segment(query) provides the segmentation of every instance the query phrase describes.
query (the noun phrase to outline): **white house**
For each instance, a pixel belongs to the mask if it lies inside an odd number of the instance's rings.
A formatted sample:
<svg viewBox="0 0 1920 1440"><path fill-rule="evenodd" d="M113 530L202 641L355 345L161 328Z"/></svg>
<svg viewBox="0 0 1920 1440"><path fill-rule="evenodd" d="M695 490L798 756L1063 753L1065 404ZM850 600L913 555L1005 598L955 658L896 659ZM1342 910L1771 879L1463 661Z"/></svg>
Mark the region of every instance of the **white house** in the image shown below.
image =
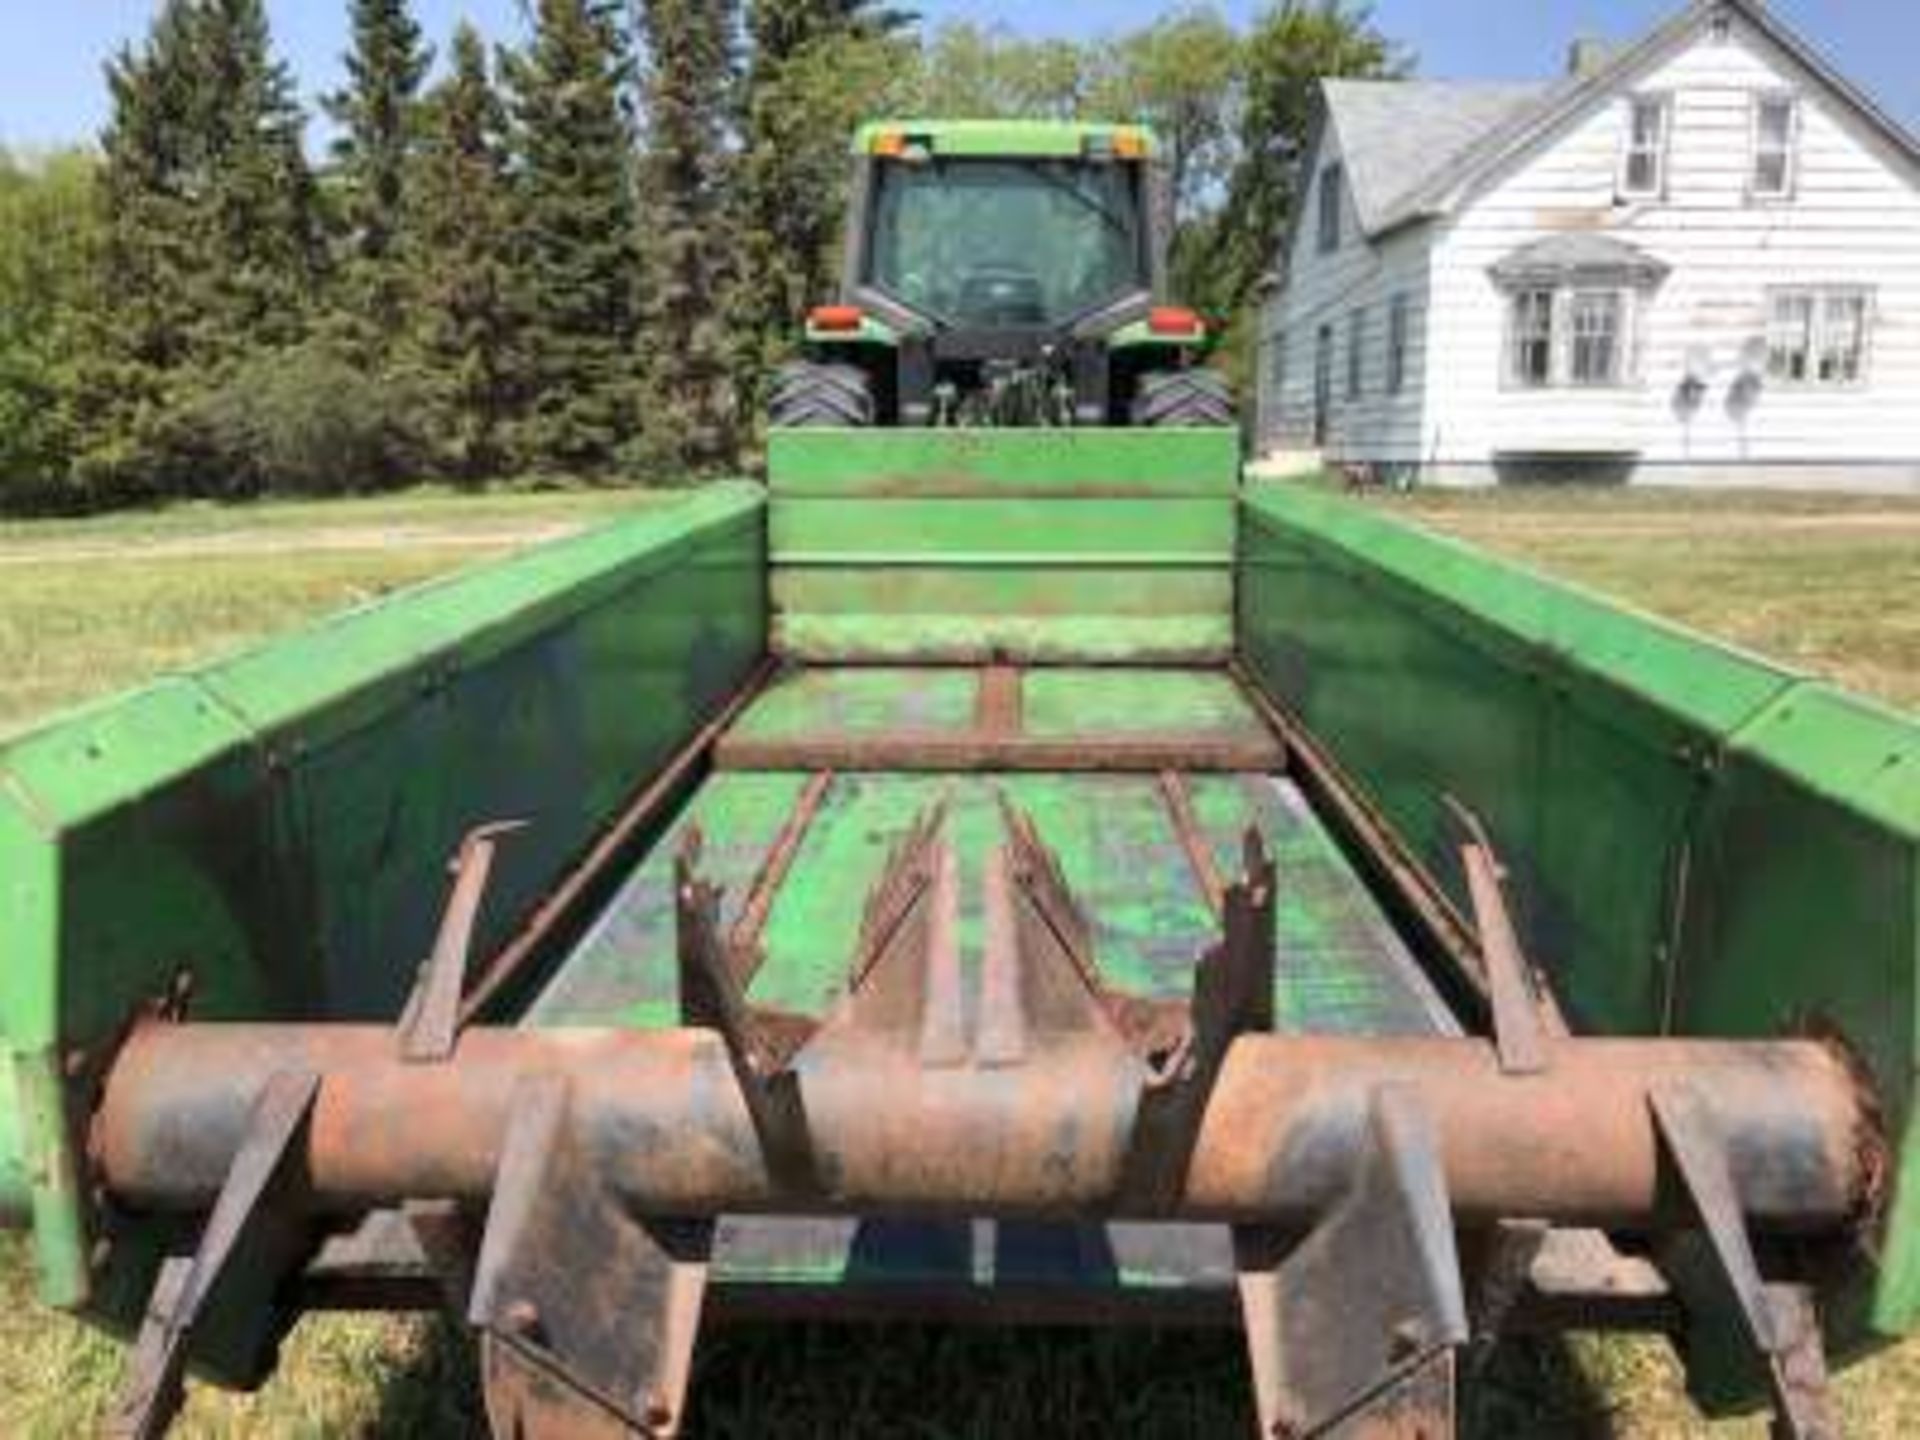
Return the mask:
<svg viewBox="0 0 1920 1440"><path fill-rule="evenodd" d="M1583 41L1564 79L1540 84L1326 81L1302 173L1301 201L1265 309L1260 357L1259 442L1279 466L1327 457L1455 484L1555 475L1691 484L1822 486L1920 491L1920 144L1755 0L1697 2L1631 48L1609 56Z"/></svg>

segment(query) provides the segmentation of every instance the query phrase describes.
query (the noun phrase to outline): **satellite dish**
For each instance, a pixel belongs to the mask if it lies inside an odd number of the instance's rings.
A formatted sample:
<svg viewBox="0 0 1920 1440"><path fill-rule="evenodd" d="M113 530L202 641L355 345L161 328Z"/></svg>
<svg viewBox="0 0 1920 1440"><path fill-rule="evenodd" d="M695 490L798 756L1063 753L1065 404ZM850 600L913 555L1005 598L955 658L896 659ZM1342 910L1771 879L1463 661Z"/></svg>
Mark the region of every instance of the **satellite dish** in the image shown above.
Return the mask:
<svg viewBox="0 0 1920 1440"><path fill-rule="evenodd" d="M1704 386L1711 380L1715 369L1713 353L1709 346L1697 344L1688 349L1685 356L1685 378L1692 384Z"/></svg>

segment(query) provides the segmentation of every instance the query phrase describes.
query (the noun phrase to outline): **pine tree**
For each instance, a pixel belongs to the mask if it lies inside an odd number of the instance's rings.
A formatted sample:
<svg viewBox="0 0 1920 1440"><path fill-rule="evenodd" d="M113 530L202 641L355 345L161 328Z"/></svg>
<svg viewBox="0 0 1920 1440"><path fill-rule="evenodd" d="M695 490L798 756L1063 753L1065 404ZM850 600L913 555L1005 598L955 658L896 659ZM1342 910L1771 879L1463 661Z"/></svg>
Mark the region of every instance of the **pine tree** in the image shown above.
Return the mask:
<svg viewBox="0 0 1920 1440"><path fill-rule="evenodd" d="M261 0L166 0L142 49L124 51L107 67L113 112L102 137L100 191L105 233L77 401L87 441L79 469L86 484L146 492L203 484L173 432L184 407L217 385L249 353L294 342L303 334L321 263L314 190L302 149L303 120L286 67L274 62Z"/></svg>
<svg viewBox="0 0 1920 1440"><path fill-rule="evenodd" d="M622 99L631 72L623 37L612 15L585 0L538 0L533 41L525 53L508 57L506 70L517 155L519 297L525 314L524 351L530 370L530 401L514 427L513 450L520 465L592 474L607 472L634 431L639 258L633 184L634 136Z"/></svg>
<svg viewBox="0 0 1920 1440"><path fill-rule="evenodd" d="M892 38L913 20L911 13L873 5L872 0L755 0L750 19L752 54L746 87L744 152L740 166L739 200L742 272L735 322L742 403L757 408L759 391L770 367L791 346L805 310L828 294L834 279L833 246L841 227L846 182L848 130L857 113L881 102L885 71L905 74L910 50Z"/></svg>
<svg viewBox="0 0 1920 1440"><path fill-rule="evenodd" d="M200 355L216 365L258 348L291 344L304 337L324 259L314 181L304 153L305 120L288 67L273 57L264 0L202 0L197 26L197 63L192 92L193 129L205 162L206 192L200 201L206 246L194 277L202 306Z"/></svg>
<svg viewBox="0 0 1920 1440"><path fill-rule="evenodd" d="M409 217L408 180L420 130L419 91L432 59L406 0L351 0L352 49L346 57L349 85L324 101L329 114L343 131L333 148L347 252L339 300L345 336L352 352L367 362L384 358L404 319L404 264L401 252Z"/></svg>
<svg viewBox="0 0 1920 1440"><path fill-rule="evenodd" d="M425 103L407 251L411 332L405 349L409 368L419 375L430 411L425 427L438 464L461 480L475 481L499 474L506 466L505 433L519 395L513 286L515 237L506 108L490 77L485 46L477 31L463 23L452 39L450 74Z"/></svg>
<svg viewBox="0 0 1920 1440"><path fill-rule="evenodd" d="M729 177L727 128L735 103L737 10L730 0L643 0L641 19L650 62L643 89L648 147L642 163L642 211L649 239L645 318L647 453L654 465L676 472L710 470L732 464L737 451L727 335L727 299L733 258L725 193Z"/></svg>

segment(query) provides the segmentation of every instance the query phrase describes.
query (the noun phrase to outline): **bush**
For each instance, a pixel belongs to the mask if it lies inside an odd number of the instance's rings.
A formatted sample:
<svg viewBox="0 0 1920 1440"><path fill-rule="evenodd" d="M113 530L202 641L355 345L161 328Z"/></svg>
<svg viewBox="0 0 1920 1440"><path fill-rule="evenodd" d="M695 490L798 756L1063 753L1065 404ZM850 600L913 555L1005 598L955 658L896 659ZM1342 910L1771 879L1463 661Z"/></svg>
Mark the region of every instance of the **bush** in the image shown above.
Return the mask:
<svg viewBox="0 0 1920 1440"><path fill-rule="evenodd" d="M312 344L263 354L242 363L221 384L179 406L160 427L161 471L197 474L199 493L235 498L263 495L336 495L388 488L419 476L424 448L414 420L419 408L409 386L389 375L357 366L322 345Z"/></svg>

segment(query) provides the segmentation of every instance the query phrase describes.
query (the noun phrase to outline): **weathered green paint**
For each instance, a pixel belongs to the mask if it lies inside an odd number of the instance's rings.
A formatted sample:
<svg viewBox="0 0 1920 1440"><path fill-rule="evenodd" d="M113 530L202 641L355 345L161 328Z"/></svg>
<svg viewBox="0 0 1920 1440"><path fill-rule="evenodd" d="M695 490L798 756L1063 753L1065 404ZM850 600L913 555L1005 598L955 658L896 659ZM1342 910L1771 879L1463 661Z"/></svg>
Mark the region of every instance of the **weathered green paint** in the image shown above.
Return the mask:
<svg viewBox="0 0 1920 1440"><path fill-rule="evenodd" d="M776 564L851 564L929 560L947 564L1024 562L1058 564L1154 564L1178 567L1232 563L1236 519L1233 499L942 499L784 499L773 508L770 543Z"/></svg>
<svg viewBox="0 0 1920 1440"><path fill-rule="evenodd" d="M977 965L982 939L978 887L989 849L1001 841L1000 794L1032 814L1096 926L1099 961L1112 984L1139 994L1171 999L1191 992L1192 967L1216 931L1154 777L1102 775L970 777L844 773L830 783L770 915L754 996L764 1003L819 1014L837 993L854 950L864 899L881 874L888 852L918 816L944 800L963 882L962 949L967 966ZM1257 825L1289 877L1278 917L1283 960L1275 993L1291 1033L1429 1033L1450 1023L1366 889L1297 792L1284 781L1262 776L1196 776L1190 781L1195 811L1223 873L1236 873L1246 828ZM529 1023L547 1026L676 1023L672 869L679 838L691 826L702 832L703 871L724 887L722 921L730 924L807 780L802 774L723 772L711 777L529 1013Z"/></svg>
<svg viewBox="0 0 1920 1440"><path fill-rule="evenodd" d="M1239 485L1239 433L1230 429L903 429L777 429L769 435L769 483L777 503L787 496L891 497L972 496L1144 498L1149 496L1231 498Z"/></svg>
<svg viewBox="0 0 1920 1440"><path fill-rule="evenodd" d="M1064 122L1029 120L951 120L901 119L870 122L857 129L851 151L858 156L871 155L880 136L897 133L931 142L936 155L953 157L1080 158L1091 141L1112 144L1123 136L1139 140L1151 156L1158 146L1152 131L1141 125L1091 122Z"/></svg>
<svg viewBox="0 0 1920 1440"><path fill-rule="evenodd" d="M506 817L532 822L506 846L486 913L481 943L499 938L597 834L621 801L735 691L765 649L764 495L755 487L731 484L693 495L683 504L422 587L244 656L74 715L0 750L0 935L5 935L7 984L0 986L0 1036L13 1052L45 1298L71 1306L90 1295L70 1136L59 1113L61 1053L101 1043L183 972L192 972L194 1013L207 1018L393 1018L446 899L445 861L468 827Z"/></svg>
<svg viewBox="0 0 1920 1440"><path fill-rule="evenodd" d="M756 741L778 741L825 734L836 736L906 730L962 733L973 725L977 704L978 676L965 669L865 667L853 669L802 668L778 676L731 728L728 738Z"/></svg>
<svg viewBox="0 0 1920 1440"><path fill-rule="evenodd" d="M1874 1074L1904 1150L1867 1316L1885 1334L1920 1323L1920 1135L1912 1134L1920 964L1920 726L1777 667L1332 497L1276 486L1250 495L1244 515L1239 598L1242 654L1263 685L1305 720L1437 875L1460 891L1441 799L1454 794L1486 817L1511 868L1522 933L1583 1029L1739 1037L1778 1034L1817 1020L1840 1033Z"/></svg>
<svg viewBox="0 0 1920 1440"><path fill-rule="evenodd" d="M1231 571L1239 441L1233 431L1045 431L938 429L853 431L777 430L770 440L771 523L777 648L809 660L963 660L1003 653L1019 661L1183 661L1225 657L1231 642Z"/></svg>
<svg viewBox="0 0 1920 1440"><path fill-rule="evenodd" d="M783 568L774 573L775 644L787 656L816 661L984 660L1002 653L1021 660L1057 663L1088 662L1177 663L1226 658L1232 644L1232 575L1229 569L1095 568L997 566L937 568Z"/></svg>
<svg viewBox="0 0 1920 1440"><path fill-rule="evenodd" d="M1204 670L1168 670L1047 668L1028 671L1023 678L1023 727L1028 734L1047 737L1126 735L1132 733L1184 734L1215 739L1264 737L1268 732L1263 721L1234 681L1225 672Z"/></svg>

